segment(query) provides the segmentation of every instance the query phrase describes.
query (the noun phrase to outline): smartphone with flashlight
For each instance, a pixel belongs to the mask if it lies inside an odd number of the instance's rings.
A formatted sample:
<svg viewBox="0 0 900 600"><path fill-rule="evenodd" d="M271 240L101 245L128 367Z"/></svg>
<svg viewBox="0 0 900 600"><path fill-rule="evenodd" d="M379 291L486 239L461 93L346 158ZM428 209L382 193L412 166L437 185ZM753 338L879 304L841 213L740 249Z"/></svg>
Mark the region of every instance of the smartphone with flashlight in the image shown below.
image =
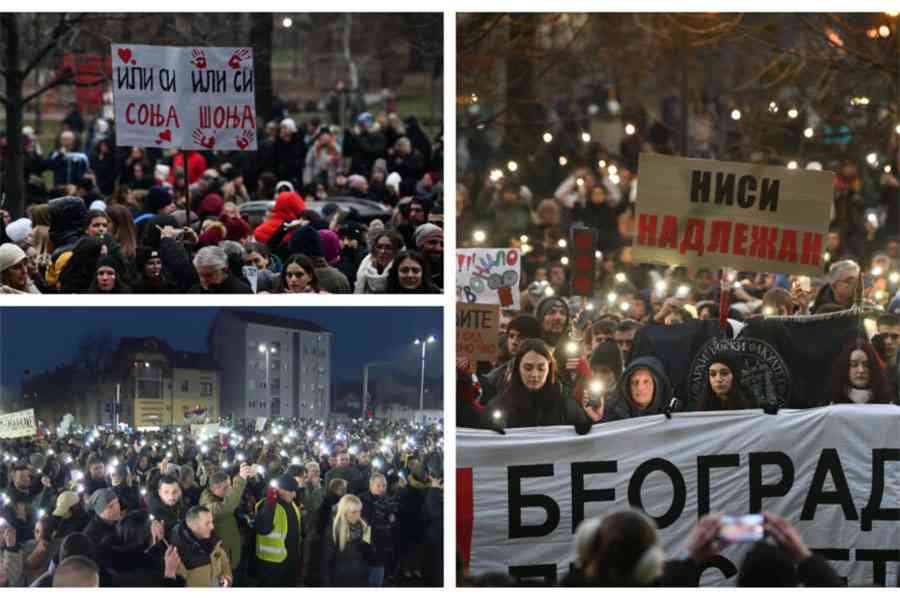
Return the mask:
<svg viewBox="0 0 900 600"><path fill-rule="evenodd" d="M725 515L720 518L720 526L718 535L718 539L724 542L731 543L751 543L760 541L765 537L764 522L764 516L761 514L747 514L745 515L733 516Z"/></svg>

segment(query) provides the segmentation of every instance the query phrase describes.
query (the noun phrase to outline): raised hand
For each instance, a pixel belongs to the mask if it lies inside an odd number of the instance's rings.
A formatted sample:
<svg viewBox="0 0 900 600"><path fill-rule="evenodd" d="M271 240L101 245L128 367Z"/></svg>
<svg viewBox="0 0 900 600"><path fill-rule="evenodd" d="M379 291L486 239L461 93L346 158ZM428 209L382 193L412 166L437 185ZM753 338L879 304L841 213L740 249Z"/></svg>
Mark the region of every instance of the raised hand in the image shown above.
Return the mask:
<svg viewBox="0 0 900 600"><path fill-rule="evenodd" d="M204 51L202 49L194 48L192 51L193 60L190 62L199 69L205 69L207 66L207 62Z"/></svg>
<svg viewBox="0 0 900 600"><path fill-rule="evenodd" d="M241 68L241 61L245 59L250 56L250 50L247 48L242 48L235 50L228 62L228 64L231 68L236 70Z"/></svg>
<svg viewBox="0 0 900 600"><path fill-rule="evenodd" d="M181 563L181 559L175 546L169 546L166 551L164 560L165 562L165 577L171 579L176 577L177 570Z"/></svg>

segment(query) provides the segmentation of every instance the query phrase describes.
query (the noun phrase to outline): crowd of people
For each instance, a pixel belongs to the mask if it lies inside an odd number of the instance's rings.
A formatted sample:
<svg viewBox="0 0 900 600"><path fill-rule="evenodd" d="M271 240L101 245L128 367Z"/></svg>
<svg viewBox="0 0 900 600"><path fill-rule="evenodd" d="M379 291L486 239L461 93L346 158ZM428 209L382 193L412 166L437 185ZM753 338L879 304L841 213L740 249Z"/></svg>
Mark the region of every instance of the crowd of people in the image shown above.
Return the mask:
<svg viewBox="0 0 900 600"><path fill-rule="evenodd" d="M71 119L65 121L55 149L45 157L30 130L24 133L26 199L24 216L0 210L0 293L439 293L443 287L443 158L442 135L431 141L414 116L402 119L392 111L375 116L365 111L357 115L352 128L342 129L313 117L300 124L290 117L267 123L259 132L258 152L204 152L116 146L114 125L97 118L86 133L73 129ZM253 201L272 201L261 222L244 206ZM52 186L44 185L46 172L51 172ZM375 206L370 214L357 206Z"/></svg>
<svg viewBox="0 0 900 600"><path fill-rule="evenodd" d="M655 521L640 510L632 508L584 520L574 534L575 564L558 585L565 587L699 587L704 570L711 565L711 561L732 543L724 533L722 514L712 513L702 516L692 529L681 557L666 560ZM799 533L787 519L772 513L763 513L763 523L760 537L769 539L757 541L750 546L738 567L735 583L738 587L844 587L846 583L822 556L811 551ZM504 573L488 573L473 577L460 568L458 585L477 587L511 587L536 583L516 579Z"/></svg>
<svg viewBox="0 0 900 600"><path fill-rule="evenodd" d="M247 421L217 428L168 427L154 431L137 431L125 426L68 427L64 432L41 426L40 436L0 441L0 587L231 587L330 587L443 586L443 428L440 422L416 424L407 421L272 419L262 429Z"/></svg>

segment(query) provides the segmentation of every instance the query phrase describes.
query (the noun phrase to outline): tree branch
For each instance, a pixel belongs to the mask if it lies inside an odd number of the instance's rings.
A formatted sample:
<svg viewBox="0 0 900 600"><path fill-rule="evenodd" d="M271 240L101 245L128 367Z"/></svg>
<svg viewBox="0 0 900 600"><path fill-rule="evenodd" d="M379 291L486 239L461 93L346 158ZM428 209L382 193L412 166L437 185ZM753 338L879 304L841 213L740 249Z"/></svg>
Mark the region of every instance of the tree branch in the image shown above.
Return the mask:
<svg viewBox="0 0 900 600"><path fill-rule="evenodd" d="M67 18L67 13L60 14L60 20L54 28L51 36L51 40L38 52L26 66L22 73L24 79L33 69L37 67L50 51L57 47L61 38L84 18L83 14L75 17L71 22Z"/></svg>

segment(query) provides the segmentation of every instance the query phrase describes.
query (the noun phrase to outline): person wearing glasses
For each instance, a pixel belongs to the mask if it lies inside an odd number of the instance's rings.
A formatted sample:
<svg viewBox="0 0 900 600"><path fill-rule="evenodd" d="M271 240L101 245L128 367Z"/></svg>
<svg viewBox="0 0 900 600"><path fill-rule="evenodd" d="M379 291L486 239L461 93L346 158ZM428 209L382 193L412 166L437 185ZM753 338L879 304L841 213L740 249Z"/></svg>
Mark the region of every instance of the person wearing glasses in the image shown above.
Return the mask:
<svg viewBox="0 0 900 600"><path fill-rule="evenodd" d="M848 309L854 305L860 272L859 264L852 260L846 259L837 261L830 266L827 278L828 283L821 288L815 300L815 306L820 307L826 304L835 304L840 306L844 309Z"/></svg>

